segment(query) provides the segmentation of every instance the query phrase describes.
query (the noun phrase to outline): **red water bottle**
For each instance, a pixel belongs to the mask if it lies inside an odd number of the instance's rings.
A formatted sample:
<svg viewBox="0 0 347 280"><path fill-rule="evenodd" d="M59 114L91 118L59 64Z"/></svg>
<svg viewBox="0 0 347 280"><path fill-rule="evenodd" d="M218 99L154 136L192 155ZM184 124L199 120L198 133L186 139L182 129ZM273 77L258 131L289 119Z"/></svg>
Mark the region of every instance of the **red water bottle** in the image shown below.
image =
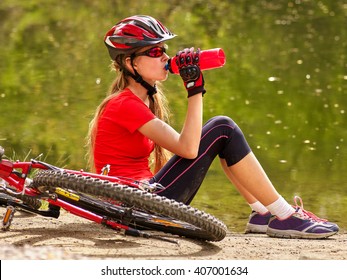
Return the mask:
<svg viewBox="0 0 347 280"><path fill-rule="evenodd" d="M223 49L219 48L214 48L216 49L212 49L200 51L200 69L203 70L207 70L217 68L224 66L226 59ZM172 57L168 62L168 63L165 68L170 71L170 72L175 74L179 74L178 65L177 67L176 61L176 57Z"/></svg>

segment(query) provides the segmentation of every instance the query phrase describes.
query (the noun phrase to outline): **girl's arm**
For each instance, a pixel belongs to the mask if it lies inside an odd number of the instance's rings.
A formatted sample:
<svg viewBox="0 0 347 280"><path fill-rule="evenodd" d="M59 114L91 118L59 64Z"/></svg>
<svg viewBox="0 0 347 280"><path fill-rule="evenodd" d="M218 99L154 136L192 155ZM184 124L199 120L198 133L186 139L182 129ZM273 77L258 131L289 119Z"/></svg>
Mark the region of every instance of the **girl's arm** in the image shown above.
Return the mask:
<svg viewBox="0 0 347 280"><path fill-rule="evenodd" d="M202 115L203 109L202 98L204 93L206 92L204 88L204 79L199 66L200 56L200 48L195 53L193 48L187 49L186 49L177 53L176 58L180 75L188 92L188 105L186 117L181 133L176 132L174 129L164 122L158 119L151 120L141 127L139 131L160 146L175 154L185 158L192 159L197 156L200 142L202 127Z"/></svg>
<svg viewBox="0 0 347 280"><path fill-rule="evenodd" d="M188 105L186 117L181 133L179 133L166 123L157 118L148 122L138 129L139 131L157 144L175 154L185 158L192 159L196 157L198 152L201 135L202 125L202 112L203 108L202 99L202 94L196 94L188 99Z"/></svg>

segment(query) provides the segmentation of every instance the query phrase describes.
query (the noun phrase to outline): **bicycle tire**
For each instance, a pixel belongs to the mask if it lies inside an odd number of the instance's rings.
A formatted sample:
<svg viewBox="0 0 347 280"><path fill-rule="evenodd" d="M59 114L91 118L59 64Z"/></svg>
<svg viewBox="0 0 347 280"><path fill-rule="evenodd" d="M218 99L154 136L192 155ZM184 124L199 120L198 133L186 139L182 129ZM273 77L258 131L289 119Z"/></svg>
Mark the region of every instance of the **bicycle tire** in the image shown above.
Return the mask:
<svg viewBox="0 0 347 280"><path fill-rule="evenodd" d="M2 205L3 206L9 204L7 203L16 202L18 205L20 200L21 202L21 203L29 208L33 208L35 210L39 209L41 206L41 201L35 197L21 194L19 193L8 195L10 194L0 193L0 205Z"/></svg>
<svg viewBox="0 0 347 280"><path fill-rule="evenodd" d="M191 238L206 239L206 231L200 229L188 223L168 217L147 212L127 206L123 204L109 202L101 200L100 199L84 195L75 191L69 190L69 194L74 193L74 200L65 195L58 194L59 199L63 200L78 207L89 211L101 216L109 218L119 223L141 231L146 230L153 230Z"/></svg>
<svg viewBox="0 0 347 280"><path fill-rule="evenodd" d="M43 187L53 188L58 187L68 189L94 196L107 198L113 200L120 201L128 206L132 206L139 210L165 217L169 217L178 221L187 223L195 227L195 230L189 230L181 229L176 234L192 238L201 239L211 241L220 241L226 236L227 228L224 223L219 220L215 217L205 212L171 199L124 185L83 175L64 172L50 171L40 171L33 179L32 186L36 188ZM164 226L160 229L164 232L172 233L172 229L167 228Z"/></svg>

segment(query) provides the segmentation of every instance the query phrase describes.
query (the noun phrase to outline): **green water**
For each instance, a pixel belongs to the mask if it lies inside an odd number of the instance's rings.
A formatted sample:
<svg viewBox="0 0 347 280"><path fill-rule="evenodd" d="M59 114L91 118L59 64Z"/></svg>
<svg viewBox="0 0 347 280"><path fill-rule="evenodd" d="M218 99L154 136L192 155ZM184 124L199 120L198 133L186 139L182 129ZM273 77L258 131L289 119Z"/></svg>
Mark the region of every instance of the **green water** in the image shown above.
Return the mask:
<svg viewBox="0 0 347 280"><path fill-rule="evenodd" d="M344 1L312 1L306 0L284 1L198 1L110 1L2 0L0 4L0 145L4 146L9 156L21 159L33 157L43 154L41 158L51 163L72 168L86 168L84 141L90 119L97 105L103 98L113 78L108 66L109 59L102 40L105 33L116 21L133 14L149 14L159 19L179 36L169 42L169 54L173 55L181 48L193 46L203 49L222 47L227 55L227 63L222 69L206 71L204 75L207 93L204 99L204 120L216 115L223 114L232 117L241 127L256 155L276 187L290 203L294 195L301 195L307 209L338 223L343 229L347 229L347 192L345 174L346 169L347 41L346 27L347 5ZM250 209L224 176L216 159L193 204L215 215L225 221L231 230L242 231L247 219ZM179 130L184 117L186 99L181 80L176 76L171 76L164 84L172 110L172 123Z"/></svg>

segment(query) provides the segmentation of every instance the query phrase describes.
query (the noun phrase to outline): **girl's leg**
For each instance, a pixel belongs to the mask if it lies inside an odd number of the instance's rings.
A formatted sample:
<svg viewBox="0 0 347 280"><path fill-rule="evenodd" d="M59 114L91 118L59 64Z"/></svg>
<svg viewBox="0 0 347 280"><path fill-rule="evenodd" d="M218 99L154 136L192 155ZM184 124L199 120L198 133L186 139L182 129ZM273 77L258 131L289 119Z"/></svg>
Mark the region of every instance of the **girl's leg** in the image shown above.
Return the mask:
<svg viewBox="0 0 347 280"><path fill-rule="evenodd" d="M222 165L226 175L244 197L251 207L256 203L258 203L257 209L263 209L263 211L257 211L264 213L264 209L264 208L281 218L286 218L294 213L294 209L284 200L276 190L253 153L251 152L236 164L228 166L226 162L222 160Z"/></svg>
<svg viewBox="0 0 347 280"><path fill-rule="evenodd" d="M233 182L240 192L245 198L249 204L259 201L265 205L269 205L275 201L280 197L252 152L240 129L230 118L219 116L208 121L203 128L200 146L198 155L196 159L190 160L175 156L156 174L152 180L163 185L165 189L157 193L173 199L187 203L191 201L199 188L214 158L219 155L221 159L223 168L228 178Z"/></svg>
<svg viewBox="0 0 347 280"><path fill-rule="evenodd" d="M190 160L175 156L152 178L151 182L156 182L163 185L165 189L158 192L158 194L189 204L198 190L212 162L217 155L223 158L227 155L229 163L234 164L243 159L251 150L238 126L228 117L219 116L211 119L204 125L198 155L196 159Z"/></svg>
<svg viewBox="0 0 347 280"><path fill-rule="evenodd" d="M245 199L249 204L255 203L257 200L254 196L245 189L242 185L235 177L231 172L225 160L226 159L220 159L220 162L225 174L226 174L227 177L233 184L239 192Z"/></svg>
<svg viewBox="0 0 347 280"><path fill-rule="evenodd" d="M251 193L246 190L230 171L224 159L221 159L221 165L226 175L236 188L239 192L245 199L246 200L253 211L258 213L261 215L268 215L269 212L267 208L256 199ZM264 220L264 225L267 224L266 220L265 222Z"/></svg>
<svg viewBox="0 0 347 280"><path fill-rule="evenodd" d="M275 189L249 147L241 131L231 119L226 117L217 117L210 120L203 128L198 157L192 160L185 159L175 156L150 180L151 183L157 182L163 185L164 189L158 192L158 194L189 204L194 197L200 186L213 159L218 155L222 160L222 165L228 177L236 186L242 195L245 197L249 204L261 203L266 206L270 213L276 216L270 220L266 231L268 235L276 237L313 238L324 238L335 234L339 229L336 224L325 222L298 206L295 211L278 193Z"/></svg>
<svg viewBox="0 0 347 280"><path fill-rule="evenodd" d="M161 184L166 188L156 193L188 204L193 199L201 184L212 162L217 155L225 161L224 168L229 179L236 184L236 186L244 196L249 204L259 201L275 214L284 217L290 215L293 211L292 207L279 195L273 186L259 163L252 152L242 132L234 122L230 118L219 116L208 121L203 128L199 151L198 155L196 159L190 160L175 156L155 175L151 182L156 182Z"/></svg>
<svg viewBox="0 0 347 280"><path fill-rule="evenodd" d="M240 161L232 166L227 166L225 160L221 160L222 167L225 173L229 179L243 196L249 204L259 201L264 205L268 205L272 203L277 200L280 196L269 179L265 172L253 153L251 152Z"/></svg>

